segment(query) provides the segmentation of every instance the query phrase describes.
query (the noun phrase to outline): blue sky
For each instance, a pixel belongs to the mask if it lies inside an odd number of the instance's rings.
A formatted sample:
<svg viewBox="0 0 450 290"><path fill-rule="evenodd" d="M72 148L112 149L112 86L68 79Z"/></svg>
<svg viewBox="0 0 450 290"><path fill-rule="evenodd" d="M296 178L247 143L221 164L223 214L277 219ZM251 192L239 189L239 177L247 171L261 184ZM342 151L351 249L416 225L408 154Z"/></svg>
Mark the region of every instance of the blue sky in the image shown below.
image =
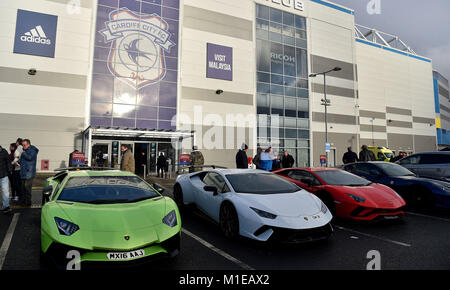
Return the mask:
<svg viewBox="0 0 450 290"><path fill-rule="evenodd" d="M330 0L333 2L355 10L356 23L366 26L371 27L390 34L397 35L418 54L424 56L429 57L433 59L433 67L450 80L450 0L361 0ZM381 14L368 14L367 7L370 1L379 1L381 10Z"/></svg>

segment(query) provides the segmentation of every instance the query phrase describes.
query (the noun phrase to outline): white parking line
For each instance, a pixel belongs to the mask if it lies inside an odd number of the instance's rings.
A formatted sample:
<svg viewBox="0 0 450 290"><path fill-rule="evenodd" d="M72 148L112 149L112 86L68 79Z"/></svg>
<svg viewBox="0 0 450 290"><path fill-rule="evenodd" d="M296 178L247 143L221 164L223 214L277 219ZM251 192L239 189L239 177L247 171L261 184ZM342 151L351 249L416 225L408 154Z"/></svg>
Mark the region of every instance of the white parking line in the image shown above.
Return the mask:
<svg viewBox="0 0 450 290"><path fill-rule="evenodd" d="M402 242L397 241L373 235L361 232L355 230L349 229L339 226L334 226L338 229L349 232L372 238L380 240L402 246L407 247L411 247L411 244L409 244Z"/></svg>
<svg viewBox="0 0 450 290"><path fill-rule="evenodd" d="M255 270L255 269L246 264L239 260L233 257L227 253L217 248L211 244L204 240L187 230L183 228L182 232L199 242L206 247L220 255L225 258L234 263L240 267L246 270Z"/></svg>
<svg viewBox="0 0 450 290"><path fill-rule="evenodd" d="M11 241L17 224L20 214L21 213L15 213L13 217L3 242L0 248L0 270L2 270L3 265L10 246Z"/></svg>
<svg viewBox="0 0 450 290"><path fill-rule="evenodd" d="M428 218L442 221L449 222L450 222L450 219L443 218L434 216L427 215L415 213L409 212L405 212L406 214L416 216Z"/></svg>

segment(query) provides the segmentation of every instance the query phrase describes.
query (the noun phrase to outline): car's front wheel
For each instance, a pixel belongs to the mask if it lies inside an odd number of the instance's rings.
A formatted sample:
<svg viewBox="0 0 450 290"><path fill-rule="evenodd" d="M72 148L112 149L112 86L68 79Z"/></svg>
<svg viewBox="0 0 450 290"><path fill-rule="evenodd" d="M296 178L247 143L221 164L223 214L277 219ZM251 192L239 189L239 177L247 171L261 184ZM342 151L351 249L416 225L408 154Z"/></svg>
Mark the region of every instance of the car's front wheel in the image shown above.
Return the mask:
<svg viewBox="0 0 450 290"><path fill-rule="evenodd" d="M184 207L183 197L183 193L180 185L179 184L175 184L173 193L174 199L175 202L179 210L180 210L181 212Z"/></svg>
<svg viewBox="0 0 450 290"><path fill-rule="evenodd" d="M227 238L232 239L236 238L239 234L239 221L237 213L233 205L229 203L225 203L221 208L220 213L220 227L222 232Z"/></svg>

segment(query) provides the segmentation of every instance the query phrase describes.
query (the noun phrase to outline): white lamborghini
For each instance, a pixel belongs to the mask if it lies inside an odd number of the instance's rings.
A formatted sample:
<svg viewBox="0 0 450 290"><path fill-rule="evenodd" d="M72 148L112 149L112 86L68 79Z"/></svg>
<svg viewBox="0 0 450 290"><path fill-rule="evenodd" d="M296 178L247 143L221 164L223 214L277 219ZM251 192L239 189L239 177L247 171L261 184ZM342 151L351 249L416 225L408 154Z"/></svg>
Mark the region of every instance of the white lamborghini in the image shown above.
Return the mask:
<svg viewBox="0 0 450 290"><path fill-rule="evenodd" d="M332 234L333 230L331 225L332 215L324 203L314 195L302 189L296 185L272 173L260 170L242 169L211 169L179 176L174 185L174 198L180 210L192 204L219 224L222 231L226 237L233 238L239 235L259 241L276 241L288 243L298 243L326 239Z"/></svg>

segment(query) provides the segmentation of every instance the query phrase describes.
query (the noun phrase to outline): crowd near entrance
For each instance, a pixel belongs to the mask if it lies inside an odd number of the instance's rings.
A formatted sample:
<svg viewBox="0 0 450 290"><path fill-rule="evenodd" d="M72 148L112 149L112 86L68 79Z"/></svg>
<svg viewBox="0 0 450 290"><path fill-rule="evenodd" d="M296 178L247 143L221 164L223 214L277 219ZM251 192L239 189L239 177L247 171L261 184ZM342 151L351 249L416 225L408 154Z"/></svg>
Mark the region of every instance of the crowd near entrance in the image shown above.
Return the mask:
<svg viewBox="0 0 450 290"><path fill-rule="evenodd" d="M178 164L176 149L168 142L146 142L107 140L94 140L92 146L91 165L95 167L99 167L120 168L122 157L122 153L120 149L122 145L128 145L134 156L135 162L135 170L138 175L145 175L157 173L157 159L161 154L166 158L167 164L166 169L169 174L175 172L176 168L175 164Z"/></svg>

